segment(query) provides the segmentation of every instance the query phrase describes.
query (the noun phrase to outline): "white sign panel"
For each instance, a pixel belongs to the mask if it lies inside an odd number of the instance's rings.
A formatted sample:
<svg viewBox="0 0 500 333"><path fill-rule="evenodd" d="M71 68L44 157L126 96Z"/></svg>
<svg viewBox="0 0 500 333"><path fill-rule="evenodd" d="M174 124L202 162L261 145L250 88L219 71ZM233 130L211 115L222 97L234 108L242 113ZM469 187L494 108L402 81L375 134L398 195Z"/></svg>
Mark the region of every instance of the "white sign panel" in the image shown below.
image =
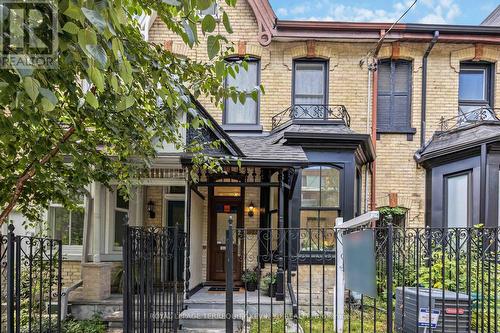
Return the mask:
<svg viewBox="0 0 500 333"><path fill-rule="evenodd" d="M440 314L440 310L432 309L432 313L429 313L429 308L420 308L418 322L418 326L428 328L435 329L437 326Z"/></svg>

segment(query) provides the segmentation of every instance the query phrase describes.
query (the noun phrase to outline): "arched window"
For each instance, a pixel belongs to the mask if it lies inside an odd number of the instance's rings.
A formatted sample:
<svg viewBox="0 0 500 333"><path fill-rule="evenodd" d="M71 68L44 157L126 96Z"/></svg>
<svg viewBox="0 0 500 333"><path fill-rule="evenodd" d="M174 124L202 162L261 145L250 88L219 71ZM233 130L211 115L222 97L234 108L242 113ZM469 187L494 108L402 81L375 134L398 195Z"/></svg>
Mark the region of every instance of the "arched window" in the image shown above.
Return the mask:
<svg viewBox="0 0 500 333"><path fill-rule="evenodd" d="M336 218L340 216L340 170L334 167L328 166L313 166L303 170L302 173L300 221L302 230L301 243L301 251L317 251L330 250L334 248L335 242L333 230Z"/></svg>

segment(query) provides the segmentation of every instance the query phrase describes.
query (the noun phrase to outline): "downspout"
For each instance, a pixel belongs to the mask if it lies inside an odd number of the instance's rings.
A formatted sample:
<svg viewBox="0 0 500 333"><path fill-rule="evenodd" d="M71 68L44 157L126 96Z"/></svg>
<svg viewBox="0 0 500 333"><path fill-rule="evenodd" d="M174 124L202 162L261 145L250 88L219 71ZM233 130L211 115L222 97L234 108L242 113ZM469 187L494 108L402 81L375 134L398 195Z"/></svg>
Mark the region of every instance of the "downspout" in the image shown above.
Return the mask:
<svg viewBox="0 0 500 333"><path fill-rule="evenodd" d="M377 110L378 88L378 79L377 64L375 63L371 65L370 71L373 72L373 76L372 105L372 115L371 113L372 120L371 133L372 143L375 151L376 151L377 131ZM371 175L372 173L371 182L371 195L370 206L371 210L376 210L376 160L372 162L371 169Z"/></svg>
<svg viewBox="0 0 500 333"><path fill-rule="evenodd" d="M370 117L372 110L373 105L371 96L372 90L372 76L371 64L368 64L368 71L367 94L367 115L366 132L370 134ZM365 191L364 195L365 199L364 208L364 212L368 212L368 164L365 168L364 177L364 183ZM372 121L372 128L373 126L373 119ZM373 173L372 175L372 181L373 179ZM373 195L373 192L370 193Z"/></svg>
<svg viewBox="0 0 500 333"><path fill-rule="evenodd" d="M422 61L422 84L421 107L421 135L420 146L423 147L425 146L426 130L426 111L427 89L427 73L428 57L433 48L437 42L439 38L439 31L435 31L434 36L424 54Z"/></svg>

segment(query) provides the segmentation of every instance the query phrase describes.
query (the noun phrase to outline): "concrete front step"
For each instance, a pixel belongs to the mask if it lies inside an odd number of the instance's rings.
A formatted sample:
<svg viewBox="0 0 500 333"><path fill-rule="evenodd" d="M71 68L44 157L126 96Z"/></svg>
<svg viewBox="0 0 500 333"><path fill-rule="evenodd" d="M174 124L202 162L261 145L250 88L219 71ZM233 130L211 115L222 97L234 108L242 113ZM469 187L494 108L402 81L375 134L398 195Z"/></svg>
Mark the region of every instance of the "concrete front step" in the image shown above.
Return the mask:
<svg viewBox="0 0 500 333"><path fill-rule="evenodd" d="M283 315L283 313L288 314L292 313L292 305L289 303L283 304L283 302L276 302L272 304L234 304L233 307L235 311L240 311L244 313L246 312L248 316L253 317L259 316L260 317L270 317L271 315L276 316ZM225 312L225 303L205 302L199 302L195 303L191 303L185 304L188 309L196 309L208 311L216 310L220 310Z"/></svg>
<svg viewBox="0 0 500 333"><path fill-rule="evenodd" d="M224 309L194 309L190 308L182 312L179 317L179 323L182 330L188 332L198 331L207 332L207 330L222 330L224 331L226 323L226 313ZM234 332L240 332L245 318L245 312L236 308L233 312L233 324Z"/></svg>

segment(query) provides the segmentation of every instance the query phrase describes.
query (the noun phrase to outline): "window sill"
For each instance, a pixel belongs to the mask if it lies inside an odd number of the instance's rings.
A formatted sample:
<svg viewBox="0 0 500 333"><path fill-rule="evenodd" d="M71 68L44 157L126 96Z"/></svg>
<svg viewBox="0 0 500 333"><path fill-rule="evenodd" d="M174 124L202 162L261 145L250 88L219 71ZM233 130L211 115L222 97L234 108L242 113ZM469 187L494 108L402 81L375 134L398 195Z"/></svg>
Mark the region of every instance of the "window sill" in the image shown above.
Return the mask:
<svg viewBox="0 0 500 333"><path fill-rule="evenodd" d="M224 124L220 126L225 130L223 131L232 132L262 132L263 130L263 126L258 124L247 124L249 125L243 124Z"/></svg>
<svg viewBox="0 0 500 333"><path fill-rule="evenodd" d="M400 134L407 135L407 141L413 141L413 136L417 133L416 128L400 128L398 129L377 129L377 140L380 140L380 135L383 134L396 134L396 135Z"/></svg>

